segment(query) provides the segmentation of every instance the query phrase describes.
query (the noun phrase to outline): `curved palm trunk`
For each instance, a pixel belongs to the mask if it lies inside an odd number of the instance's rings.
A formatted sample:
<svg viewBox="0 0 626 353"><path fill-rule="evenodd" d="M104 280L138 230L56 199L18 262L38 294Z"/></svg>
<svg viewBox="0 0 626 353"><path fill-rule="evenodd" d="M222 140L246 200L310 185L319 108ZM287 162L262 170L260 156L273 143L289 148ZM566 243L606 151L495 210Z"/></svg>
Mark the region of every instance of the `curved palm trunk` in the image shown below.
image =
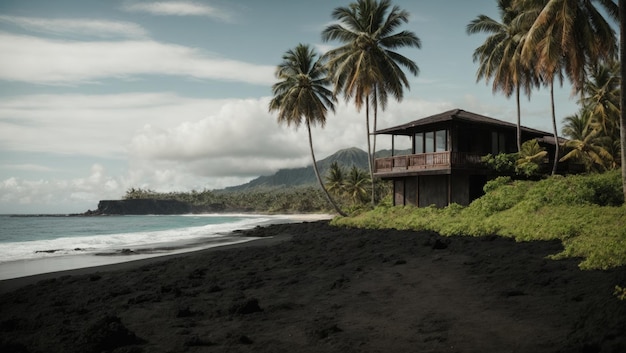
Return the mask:
<svg viewBox="0 0 626 353"><path fill-rule="evenodd" d="M521 118L520 97L520 85L521 84L517 83L516 88L516 93L517 113L517 144L518 152L522 151L521 150Z"/></svg>
<svg viewBox="0 0 626 353"><path fill-rule="evenodd" d="M373 137L373 141L371 161L372 169L370 174L371 180L371 194L372 204L374 207L377 203L375 189L375 183L373 174L373 170L375 163L376 141L376 134L373 134L372 139ZM374 100L373 105L374 111L373 132L375 133L377 129L377 99L378 99L376 90L374 90Z"/></svg>
<svg viewBox="0 0 626 353"><path fill-rule="evenodd" d="M309 121L306 118L306 123L309 140L309 144L312 158L314 171L320 186L324 193L328 201L338 213L342 216L347 216L338 206L331 197L329 193L325 187L320 176L315 156L313 147L311 130Z"/></svg>
<svg viewBox="0 0 626 353"><path fill-rule="evenodd" d="M372 190L374 186L373 166L371 145L370 132L369 106L369 95L367 95L366 98L366 128L368 156L368 162L370 175L372 182ZM372 206L375 206L375 202L373 197L371 198Z"/></svg>
<svg viewBox="0 0 626 353"><path fill-rule="evenodd" d="M554 81L552 80L550 88L551 106L552 121L554 137L555 149L554 161L551 175L556 175L557 170L560 148L558 138L558 133L556 119L555 111L554 94Z"/></svg>
<svg viewBox="0 0 626 353"><path fill-rule="evenodd" d="M620 97L620 130L620 150L622 154L622 189L624 193L624 202L626 205L626 91L622 86ZM626 46L626 0L619 0L619 9L620 37L619 42L620 72L622 79L626 76L626 48L623 47Z"/></svg>

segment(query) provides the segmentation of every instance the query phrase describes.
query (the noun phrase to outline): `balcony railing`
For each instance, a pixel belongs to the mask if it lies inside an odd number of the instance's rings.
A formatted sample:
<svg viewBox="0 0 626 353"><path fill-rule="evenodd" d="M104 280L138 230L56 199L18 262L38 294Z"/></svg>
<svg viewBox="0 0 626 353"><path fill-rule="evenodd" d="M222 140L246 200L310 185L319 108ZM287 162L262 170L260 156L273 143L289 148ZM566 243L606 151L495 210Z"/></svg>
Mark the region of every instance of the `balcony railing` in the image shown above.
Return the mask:
<svg viewBox="0 0 626 353"><path fill-rule="evenodd" d="M455 167L478 167L481 163L481 155L469 153L445 151L447 152L439 152L397 156L375 159L375 173L401 172L440 169Z"/></svg>

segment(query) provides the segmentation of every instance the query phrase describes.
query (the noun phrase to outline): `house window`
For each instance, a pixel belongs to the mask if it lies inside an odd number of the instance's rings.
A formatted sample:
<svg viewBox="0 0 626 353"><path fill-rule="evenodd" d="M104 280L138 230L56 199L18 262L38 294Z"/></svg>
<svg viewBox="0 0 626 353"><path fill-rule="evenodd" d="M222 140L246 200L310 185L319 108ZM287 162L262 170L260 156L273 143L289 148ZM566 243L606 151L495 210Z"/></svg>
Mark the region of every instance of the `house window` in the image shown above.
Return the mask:
<svg viewBox="0 0 626 353"><path fill-rule="evenodd" d="M414 139L415 154L427 153L440 152L444 152L448 150L448 136L447 130L436 130L438 131L433 131L416 133Z"/></svg>
<svg viewBox="0 0 626 353"><path fill-rule="evenodd" d="M415 135L414 143L415 145L415 154L419 154L424 153L424 134L422 133L418 133L416 134Z"/></svg>
<svg viewBox="0 0 626 353"><path fill-rule="evenodd" d="M439 130L435 132L435 151L438 152L443 152L447 150L447 131L445 130Z"/></svg>
<svg viewBox="0 0 626 353"><path fill-rule="evenodd" d="M499 153L498 142L498 133L494 131L491 134L491 154L495 155Z"/></svg>
<svg viewBox="0 0 626 353"><path fill-rule="evenodd" d="M491 134L491 153L494 155L501 153L506 153L507 149L506 148L506 134L493 131Z"/></svg>
<svg viewBox="0 0 626 353"><path fill-rule="evenodd" d="M506 143L507 143L506 135L502 133L500 133L499 136L499 145L500 151L505 152L507 152L507 147Z"/></svg>
<svg viewBox="0 0 626 353"><path fill-rule="evenodd" d="M407 155L412 153L411 144L412 144L411 137L409 136L395 135L397 136L393 136L393 144L392 142L393 150L393 156Z"/></svg>
<svg viewBox="0 0 626 353"><path fill-rule="evenodd" d="M435 133L431 131L432 132L426 132L425 135L425 152L427 153L431 153L435 151Z"/></svg>

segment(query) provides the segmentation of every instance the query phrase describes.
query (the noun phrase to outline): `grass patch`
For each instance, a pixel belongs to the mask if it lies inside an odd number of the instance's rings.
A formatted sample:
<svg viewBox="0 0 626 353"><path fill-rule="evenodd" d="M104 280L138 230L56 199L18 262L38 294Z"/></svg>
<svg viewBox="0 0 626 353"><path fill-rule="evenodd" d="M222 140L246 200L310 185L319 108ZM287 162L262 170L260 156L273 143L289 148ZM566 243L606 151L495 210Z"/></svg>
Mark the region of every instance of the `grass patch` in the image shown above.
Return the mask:
<svg viewBox="0 0 626 353"><path fill-rule="evenodd" d="M486 194L465 208L455 204L440 209L432 207L420 208L408 206L380 206L373 210L349 217L338 217L332 220L332 225L378 229L387 228L434 231L445 236L455 235L474 236L499 235L513 238L517 241L561 240L565 248L561 253L552 255L552 259L573 258L582 258L579 267L583 269L606 269L626 265L626 206L622 206L623 200L620 175L618 171L601 174L584 176L553 177L536 182L526 181L512 181L508 178L498 178L485 185Z"/></svg>

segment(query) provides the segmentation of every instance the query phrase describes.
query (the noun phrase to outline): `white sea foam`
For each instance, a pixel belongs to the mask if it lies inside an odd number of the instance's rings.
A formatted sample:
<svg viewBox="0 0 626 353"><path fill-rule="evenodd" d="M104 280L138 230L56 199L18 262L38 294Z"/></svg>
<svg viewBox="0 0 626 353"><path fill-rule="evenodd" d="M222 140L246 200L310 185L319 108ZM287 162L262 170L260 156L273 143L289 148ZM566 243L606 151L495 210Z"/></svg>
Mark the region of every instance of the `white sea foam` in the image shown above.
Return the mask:
<svg viewBox="0 0 626 353"><path fill-rule="evenodd" d="M189 217L231 217L238 220L220 223L155 231L78 236L16 242L0 242L0 280L52 272L111 264L203 249L223 245L245 242L254 239L231 235L233 231L247 229L260 225L275 223L310 221L330 219L332 215L277 215L225 214L205 214L203 215L189 215ZM131 249L130 254L120 255L121 249ZM117 255L121 256L96 256L96 254ZM112 217L110 221L118 221ZM38 227L39 232L44 228Z"/></svg>
<svg viewBox="0 0 626 353"><path fill-rule="evenodd" d="M123 249L140 250L155 248L165 248L198 247L200 243L205 243L216 241L236 229L247 229L271 221L271 217L253 217L233 222L193 227L155 231L69 237L21 242L0 243L0 263L22 260L84 254L106 253L118 251Z"/></svg>

